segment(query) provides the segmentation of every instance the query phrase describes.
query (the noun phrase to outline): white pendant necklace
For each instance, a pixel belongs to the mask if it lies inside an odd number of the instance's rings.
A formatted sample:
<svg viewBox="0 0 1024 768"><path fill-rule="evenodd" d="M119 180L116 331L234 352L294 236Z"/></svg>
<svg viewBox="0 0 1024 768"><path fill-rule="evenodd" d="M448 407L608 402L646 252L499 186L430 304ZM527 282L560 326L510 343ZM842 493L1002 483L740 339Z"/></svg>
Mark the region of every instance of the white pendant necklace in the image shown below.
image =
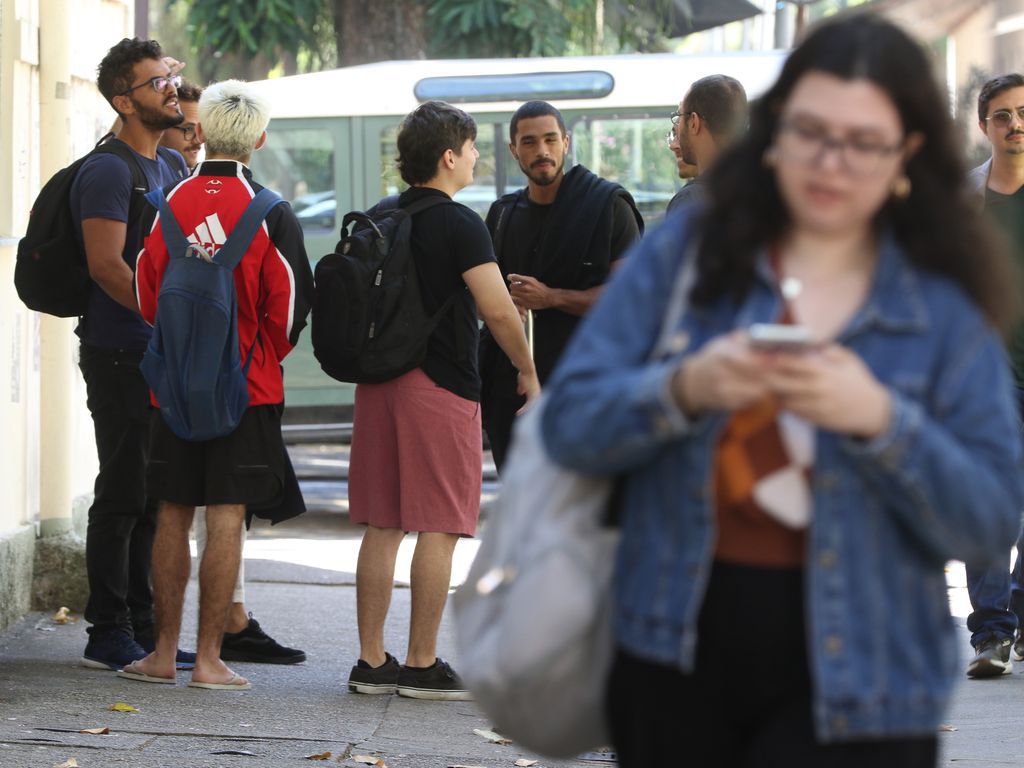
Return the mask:
<svg viewBox="0 0 1024 768"><path fill-rule="evenodd" d="M793 301L800 295L803 289L803 284L800 279L793 277L784 277L780 284L780 291L784 299L788 301Z"/></svg>

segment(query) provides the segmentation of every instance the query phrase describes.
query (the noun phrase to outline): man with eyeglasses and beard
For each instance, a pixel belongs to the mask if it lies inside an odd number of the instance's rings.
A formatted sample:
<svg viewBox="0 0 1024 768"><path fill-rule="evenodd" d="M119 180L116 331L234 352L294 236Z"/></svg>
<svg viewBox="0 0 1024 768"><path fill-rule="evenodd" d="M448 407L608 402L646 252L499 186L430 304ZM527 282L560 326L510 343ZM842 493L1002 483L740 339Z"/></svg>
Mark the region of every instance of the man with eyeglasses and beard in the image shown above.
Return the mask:
<svg viewBox="0 0 1024 768"><path fill-rule="evenodd" d="M94 284L76 332L80 339L79 364L87 386L87 403L94 422L99 468L88 518L86 556L90 595L85 613L90 635L82 660L87 667L116 670L146 655L155 642L151 580L151 556L157 504L146 497L144 479L149 429L149 395L139 365L152 331L140 316L133 284L133 268L144 238L141 226L145 191L164 187L188 175L184 161L176 152L157 148L164 130L183 122L177 90L182 78L172 72L157 42L126 38L111 48L98 67L97 87L122 121L114 141L123 144L116 152L94 154L81 166L70 192L70 206ZM194 654L179 651L177 662L185 668L194 663Z"/></svg>
<svg viewBox="0 0 1024 768"><path fill-rule="evenodd" d="M486 218L498 262L520 314L533 311L533 352L539 380L543 386L578 322L596 300L615 263L643 233L643 220L631 195L620 185L601 178L580 164L565 170L570 139L561 113L545 101L529 101L520 106L510 119L510 151L527 179L527 186L494 202ZM486 330L481 333L479 363L482 380L481 415L497 468L501 470L510 440L513 421L526 399L517 393L517 371Z"/></svg>
<svg viewBox="0 0 1024 768"><path fill-rule="evenodd" d="M1024 74L1010 73L991 79L982 86L978 99L979 128L991 145L991 157L969 173L969 183L987 212L1006 237L1019 266L1024 266ZM998 676L1012 672L1012 660L1024 662L1024 533L1016 544L1018 554L1012 568L975 569L966 564L967 585L972 607L967 623L972 633L971 642L976 654L968 665L967 676L977 678ZM1016 383L1019 408L1024 412L1024 326L1019 326L1007 341Z"/></svg>
<svg viewBox="0 0 1024 768"><path fill-rule="evenodd" d="M702 199L704 188L701 179L722 151L744 132L747 121L747 97L742 84L733 78L722 74L714 74L695 81L671 118L672 126L666 138L670 149L676 157L680 179L687 172L692 180L677 192L667 205L667 213L688 202Z"/></svg>

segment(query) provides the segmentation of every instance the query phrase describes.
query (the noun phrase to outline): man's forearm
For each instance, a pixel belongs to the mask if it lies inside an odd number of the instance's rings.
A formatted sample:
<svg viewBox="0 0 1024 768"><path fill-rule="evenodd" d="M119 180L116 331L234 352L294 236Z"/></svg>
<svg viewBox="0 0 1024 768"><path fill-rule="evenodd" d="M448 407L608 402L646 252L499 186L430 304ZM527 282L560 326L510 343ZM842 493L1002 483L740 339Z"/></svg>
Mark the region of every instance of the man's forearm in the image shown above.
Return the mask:
<svg viewBox="0 0 1024 768"><path fill-rule="evenodd" d="M556 288L551 289L552 301L552 307L568 314L576 316L583 316L596 301L604 286L595 286L585 290L560 289Z"/></svg>
<svg viewBox="0 0 1024 768"><path fill-rule="evenodd" d="M518 371L522 373L532 374L535 369L534 364L518 314L514 312L507 312L490 319L486 323L491 335Z"/></svg>
<svg viewBox="0 0 1024 768"><path fill-rule="evenodd" d="M90 270L90 274L95 282L113 299L123 306L137 313L140 311L133 285L133 277L131 269L124 262L119 260L123 269L112 269Z"/></svg>

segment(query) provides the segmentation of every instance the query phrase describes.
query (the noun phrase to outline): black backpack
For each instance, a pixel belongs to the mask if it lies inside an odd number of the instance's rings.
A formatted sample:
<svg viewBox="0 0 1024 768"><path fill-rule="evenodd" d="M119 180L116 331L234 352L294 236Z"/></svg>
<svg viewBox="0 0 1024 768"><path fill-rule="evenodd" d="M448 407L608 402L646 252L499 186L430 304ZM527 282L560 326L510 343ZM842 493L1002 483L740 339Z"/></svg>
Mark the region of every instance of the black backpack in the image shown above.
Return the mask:
<svg viewBox="0 0 1024 768"><path fill-rule="evenodd" d="M61 317L78 317L85 313L92 284L84 252L76 236L77 223L72 216L70 206L70 190L79 170L87 159L98 153L110 153L121 157L128 166L133 177L127 229L129 239L146 207L142 198L148 190L147 179L132 150L120 141L106 142L114 134L107 134L90 153L55 174L43 187L33 204L26 233L18 244L14 281L19 297L29 309ZM159 146L158 151L172 167L181 164L172 150Z"/></svg>
<svg viewBox="0 0 1024 768"><path fill-rule="evenodd" d="M436 313L429 315L424 308L415 264L410 245L412 217L424 210L451 201L431 194L402 209L397 207L397 197L386 198L368 212L354 211L346 214L342 223L341 238L333 253L321 258L315 268L315 295L312 311L311 333L314 353L324 372L338 381L354 383L380 383L397 377L419 366L425 358L429 337L455 298L451 295Z"/></svg>

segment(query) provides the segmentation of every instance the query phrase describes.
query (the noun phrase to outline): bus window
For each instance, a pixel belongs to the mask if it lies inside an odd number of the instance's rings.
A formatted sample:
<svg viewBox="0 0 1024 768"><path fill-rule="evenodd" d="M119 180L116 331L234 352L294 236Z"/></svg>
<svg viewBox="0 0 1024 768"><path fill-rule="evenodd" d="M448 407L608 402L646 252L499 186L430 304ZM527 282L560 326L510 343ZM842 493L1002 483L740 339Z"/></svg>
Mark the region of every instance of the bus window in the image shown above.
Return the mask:
<svg viewBox="0 0 1024 768"><path fill-rule="evenodd" d="M334 163L334 142L329 130L314 128L292 128L275 126L271 137L263 148L253 154L251 164L255 178L261 183L277 192L290 202L305 232L334 231L336 213Z"/></svg>
<svg viewBox="0 0 1024 768"><path fill-rule="evenodd" d="M585 118L573 124L571 149L574 163L581 163L600 176L620 184L632 194L645 221L649 224L663 217L668 202L679 187L675 159L667 147L665 138L669 122L664 116L608 118L595 119Z"/></svg>

